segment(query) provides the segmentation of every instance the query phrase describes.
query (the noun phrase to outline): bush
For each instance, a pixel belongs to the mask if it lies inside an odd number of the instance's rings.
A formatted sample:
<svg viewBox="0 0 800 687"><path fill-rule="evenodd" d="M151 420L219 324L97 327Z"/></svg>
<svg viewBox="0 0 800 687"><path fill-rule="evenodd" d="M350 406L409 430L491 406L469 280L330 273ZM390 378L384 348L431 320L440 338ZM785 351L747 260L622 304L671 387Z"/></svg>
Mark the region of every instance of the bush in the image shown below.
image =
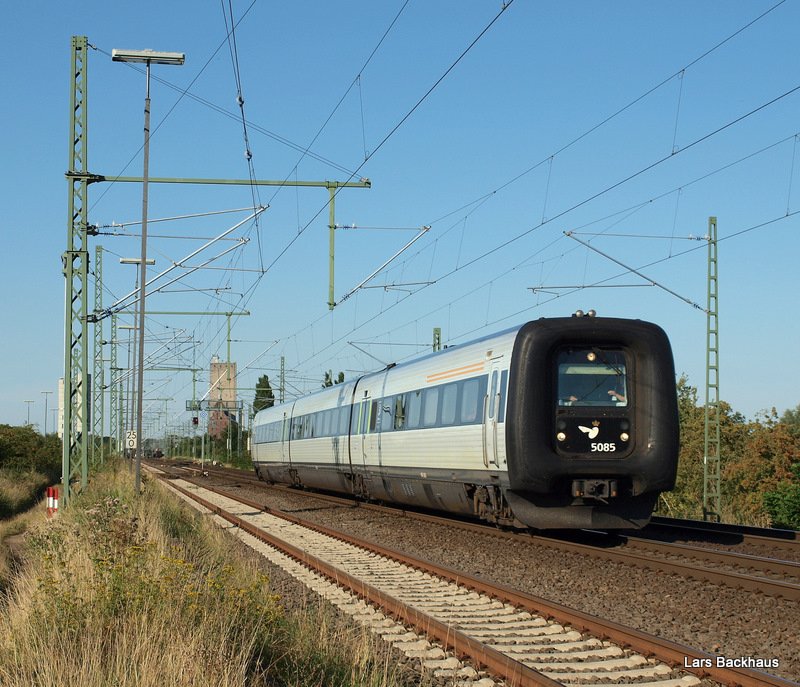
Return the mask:
<svg viewBox="0 0 800 687"><path fill-rule="evenodd" d="M768 492L763 495L764 508L770 517L774 527L800 530L800 463L795 463L792 467L793 478L780 483L775 490Z"/></svg>

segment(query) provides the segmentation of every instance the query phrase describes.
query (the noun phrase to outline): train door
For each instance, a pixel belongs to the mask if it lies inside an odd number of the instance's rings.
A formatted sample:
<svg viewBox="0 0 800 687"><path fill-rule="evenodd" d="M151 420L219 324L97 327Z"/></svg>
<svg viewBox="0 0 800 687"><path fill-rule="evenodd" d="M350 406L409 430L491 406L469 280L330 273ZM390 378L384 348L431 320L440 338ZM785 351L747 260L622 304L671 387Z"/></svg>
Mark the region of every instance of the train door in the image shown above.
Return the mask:
<svg viewBox="0 0 800 687"><path fill-rule="evenodd" d="M360 430L361 440L361 456L365 469L372 471L376 470L379 464L378 455L378 440L379 402L371 397L370 392L365 392L365 396L361 400L361 410L360 414L361 418Z"/></svg>
<svg viewBox="0 0 800 687"><path fill-rule="evenodd" d="M290 418L288 413L284 411L283 416L283 421L281 431L281 442L280 446L281 456L281 463L290 467L289 440Z"/></svg>
<svg viewBox="0 0 800 687"><path fill-rule="evenodd" d="M292 451L292 419L294 415L295 404L293 403L288 412L284 410L283 417L283 422L281 430L280 457L284 472L283 479L294 483L298 483L298 476L292 465L291 455Z"/></svg>
<svg viewBox="0 0 800 687"><path fill-rule="evenodd" d="M502 395L501 390L501 365L502 357L491 359L491 366L489 372L486 392L484 400L483 435L483 447L484 463L486 467L499 467L500 456L498 449L498 423L501 410Z"/></svg>
<svg viewBox="0 0 800 687"><path fill-rule="evenodd" d="M350 457L354 494L369 498L370 492L369 488L368 461L369 448L367 438L370 411L372 402L370 390L359 390L361 398L354 398L350 431Z"/></svg>

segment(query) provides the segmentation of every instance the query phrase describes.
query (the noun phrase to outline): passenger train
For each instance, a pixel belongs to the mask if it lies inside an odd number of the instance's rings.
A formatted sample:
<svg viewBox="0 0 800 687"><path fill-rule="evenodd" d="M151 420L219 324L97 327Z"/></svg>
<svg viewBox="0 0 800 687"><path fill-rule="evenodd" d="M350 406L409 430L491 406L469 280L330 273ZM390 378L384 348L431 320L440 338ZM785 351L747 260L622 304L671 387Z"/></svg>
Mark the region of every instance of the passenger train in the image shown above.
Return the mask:
<svg viewBox="0 0 800 687"><path fill-rule="evenodd" d="M254 420L252 449L255 472L262 480L356 495L360 498L422 507L471 516L505 526L540 528L638 528L647 524L659 493L672 489L676 478L679 436L674 367L670 345L662 328L644 321L583 315L580 311L571 317L544 318L409 362L396 365L259 412Z"/></svg>

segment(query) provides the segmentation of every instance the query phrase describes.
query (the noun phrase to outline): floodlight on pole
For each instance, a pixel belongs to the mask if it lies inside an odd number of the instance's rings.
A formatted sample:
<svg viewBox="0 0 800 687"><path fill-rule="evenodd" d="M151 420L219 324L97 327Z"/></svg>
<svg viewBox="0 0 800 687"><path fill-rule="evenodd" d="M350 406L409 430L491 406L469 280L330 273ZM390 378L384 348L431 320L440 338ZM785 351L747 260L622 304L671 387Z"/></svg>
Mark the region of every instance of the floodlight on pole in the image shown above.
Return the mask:
<svg viewBox="0 0 800 687"><path fill-rule="evenodd" d="M134 50L112 49L112 61L152 64L183 65L185 60L185 54L176 52L161 52L148 49L144 50Z"/></svg>
<svg viewBox="0 0 800 687"><path fill-rule="evenodd" d="M150 64L183 65L185 60L185 53L167 52L159 52L151 50L128 50L112 49L112 61L138 63L144 63L146 67L146 91L144 105L144 130L142 194L141 253L139 274L140 278L139 299L137 389L137 413L136 424L137 432L135 486L136 493L140 493L141 477L141 465L143 442L142 428L143 400L144 345L145 337L145 298L147 255L147 221L149 166L150 118Z"/></svg>
<svg viewBox="0 0 800 687"><path fill-rule="evenodd" d="M130 264L141 265L141 258L119 258L120 264ZM155 265L155 259L146 259L145 263L148 265Z"/></svg>
<svg viewBox="0 0 800 687"><path fill-rule="evenodd" d="M48 399L48 395L52 395L53 391L43 391L39 392L45 397L44 422L44 431L43 433L45 437L47 434L47 419Z"/></svg>
<svg viewBox="0 0 800 687"><path fill-rule="evenodd" d="M27 420L26 425L30 427L30 405L34 403L34 400L25 400L24 403L27 404Z"/></svg>

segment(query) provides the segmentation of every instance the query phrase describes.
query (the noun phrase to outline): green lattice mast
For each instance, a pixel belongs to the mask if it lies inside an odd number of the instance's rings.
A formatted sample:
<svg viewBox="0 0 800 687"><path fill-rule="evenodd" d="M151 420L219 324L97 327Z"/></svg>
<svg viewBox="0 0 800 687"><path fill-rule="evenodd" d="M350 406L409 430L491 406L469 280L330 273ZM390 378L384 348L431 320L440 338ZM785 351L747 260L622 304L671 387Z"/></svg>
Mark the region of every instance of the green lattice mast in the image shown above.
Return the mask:
<svg viewBox="0 0 800 687"><path fill-rule="evenodd" d="M704 520L721 521L721 479L719 383L719 369L718 292L717 218L710 216L708 228L708 284L707 309L706 389L704 441L704 471L703 514Z"/></svg>

